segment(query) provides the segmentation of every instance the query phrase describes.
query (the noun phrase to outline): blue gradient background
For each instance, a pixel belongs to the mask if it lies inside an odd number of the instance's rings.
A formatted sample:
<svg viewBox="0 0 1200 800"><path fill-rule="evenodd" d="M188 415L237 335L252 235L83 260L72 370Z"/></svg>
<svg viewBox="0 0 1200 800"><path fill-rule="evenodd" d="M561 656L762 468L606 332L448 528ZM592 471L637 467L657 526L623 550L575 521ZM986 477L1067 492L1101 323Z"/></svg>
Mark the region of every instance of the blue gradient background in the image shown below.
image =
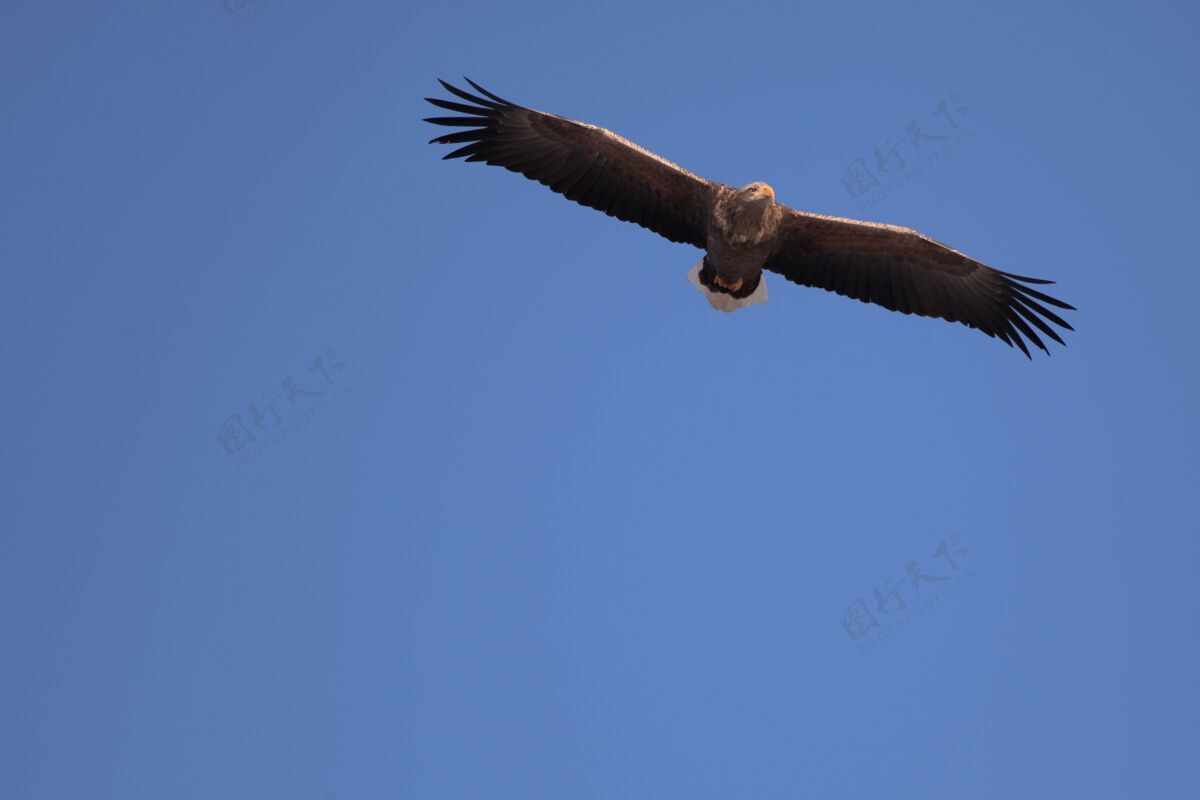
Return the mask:
<svg viewBox="0 0 1200 800"><path fill-rule="evenodd" d="M1197 797L1197 484L1196 13L1171 4L982 10L959 4L595 5L254 1L232 14L212 2L8 4L0 14L3 331L0 794L13 798L364 800L371 798ZM841 216L860 213L841 181L847 165L919 120L937 134L936 102L956 91L975 138L869 210L869 218L911 226L1006 270L1057 279L1056 292L1079 307L1069 348L1030 361L976 331L894 314L773 279L769 304L730 316L714 313L683 277L698 253L569 203L505 171L440 161L421 98L462 73L521 103L602 124L716 181L769 180L786 204ZM957 534L972 577L868 647L841 626L845 609L917 562L931 576L948 570L933 548ZM311 390L324 382L306 368L329 347L343 364L340 396L278 401L292 432L239 466L217 441L222 423L292 377Z"/></svg>

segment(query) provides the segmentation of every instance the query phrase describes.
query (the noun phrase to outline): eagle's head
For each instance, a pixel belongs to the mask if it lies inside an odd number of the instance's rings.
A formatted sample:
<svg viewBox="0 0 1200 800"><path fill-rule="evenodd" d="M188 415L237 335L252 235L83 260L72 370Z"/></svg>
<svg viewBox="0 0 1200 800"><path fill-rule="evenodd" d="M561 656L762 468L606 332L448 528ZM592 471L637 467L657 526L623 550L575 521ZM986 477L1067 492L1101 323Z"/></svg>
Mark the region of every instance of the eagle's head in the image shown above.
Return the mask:
<svg viewBox="0 0 1200 800"><path fill-rule="evenodd" d="M769 204L774 202L775 196L773 188L764 182L752 182L741 188L738 192L746 199L752 201L764 202Z"/></svg>

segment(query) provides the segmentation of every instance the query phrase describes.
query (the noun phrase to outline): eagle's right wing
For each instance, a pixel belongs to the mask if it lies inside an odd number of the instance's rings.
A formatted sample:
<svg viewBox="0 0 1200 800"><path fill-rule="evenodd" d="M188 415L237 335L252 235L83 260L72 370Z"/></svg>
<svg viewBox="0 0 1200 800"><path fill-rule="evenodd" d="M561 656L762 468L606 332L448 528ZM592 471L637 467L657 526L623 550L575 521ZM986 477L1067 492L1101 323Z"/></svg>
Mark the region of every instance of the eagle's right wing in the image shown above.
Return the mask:
<svg viewBox="0 0 1200 800"><path fill-rule="evenodd" d="M894 310L963 323L1030 353L1022 337L1049 353L1037 331L1061 344L1065 343L1051 324L1072 331L1072 327L1046 305L1070 311L1074 307L1030 287L1053 282L998 271L911 229L802 212L786 207L772 254L768 257L765 267L798 284L815 287Z"/></svg>
<svg viewBox="0 0 1200 800"><path fill-rule="evenodd" d="M707 217L716 185L602 128L520 106L500 98L467 79L482 98L441 81L446 90L472 105L428 97L427 102L465 116L432 117L425 120L434 124L471 128L434 138L431 143L464 145L443 158L466 157L466 161L481 161L506 168L545 185L572 200L625 221L634 222L670 240L705 248Z"/></svg>

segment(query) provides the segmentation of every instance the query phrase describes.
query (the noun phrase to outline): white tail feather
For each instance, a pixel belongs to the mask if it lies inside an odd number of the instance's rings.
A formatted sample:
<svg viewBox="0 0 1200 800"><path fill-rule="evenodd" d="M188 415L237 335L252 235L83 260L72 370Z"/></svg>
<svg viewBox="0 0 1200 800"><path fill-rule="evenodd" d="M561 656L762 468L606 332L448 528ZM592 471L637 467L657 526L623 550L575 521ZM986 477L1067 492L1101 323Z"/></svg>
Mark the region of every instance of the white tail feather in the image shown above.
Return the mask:
<svg viewBox="0 0 1200 800"><path fill-rule="evenodd" d="M744 298L736 298L729 294L712 291L700 282L699 275L703 265L703 258L687 274L687 279L706 297L713 308L726 312L731 312L738 309L767 301L768 297L767 293L765 275L761 277L758 286L750 295Z"/></svg>

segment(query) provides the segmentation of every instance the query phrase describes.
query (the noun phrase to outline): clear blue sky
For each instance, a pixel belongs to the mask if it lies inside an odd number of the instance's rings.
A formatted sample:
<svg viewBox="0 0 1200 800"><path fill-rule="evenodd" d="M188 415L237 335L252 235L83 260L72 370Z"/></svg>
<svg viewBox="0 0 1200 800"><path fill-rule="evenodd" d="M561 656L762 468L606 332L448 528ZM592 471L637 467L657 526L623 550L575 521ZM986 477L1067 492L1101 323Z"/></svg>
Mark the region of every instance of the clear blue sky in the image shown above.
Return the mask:
<svg viewBox="0 0 1200 800"><path fill-rule="evenodd" d="M1196 13L1171 5L976 8L950 4L646 4L403 3L201 0L185 3L9 3L0 14L3 332L0 795L13 798L289 800L407 798L1197 798L1197 437ZM699 253L570 203L503 170L440 160L422 98L463 73L523 104L601 124L716 181L768 180L790 206L911 226L1007 271L1057 279L1056 293L1079 307L1068 347L1032 361L973 330L895 314L772 278L770 303L728 316L714 312L684 278ZM878 171L874 148L915 161L906 126L951 136L942 101L970 136L938 141L932 166L887 193L854 198L842 180L856 158ZM256 439L238 450L228 430Z"/></svg>

